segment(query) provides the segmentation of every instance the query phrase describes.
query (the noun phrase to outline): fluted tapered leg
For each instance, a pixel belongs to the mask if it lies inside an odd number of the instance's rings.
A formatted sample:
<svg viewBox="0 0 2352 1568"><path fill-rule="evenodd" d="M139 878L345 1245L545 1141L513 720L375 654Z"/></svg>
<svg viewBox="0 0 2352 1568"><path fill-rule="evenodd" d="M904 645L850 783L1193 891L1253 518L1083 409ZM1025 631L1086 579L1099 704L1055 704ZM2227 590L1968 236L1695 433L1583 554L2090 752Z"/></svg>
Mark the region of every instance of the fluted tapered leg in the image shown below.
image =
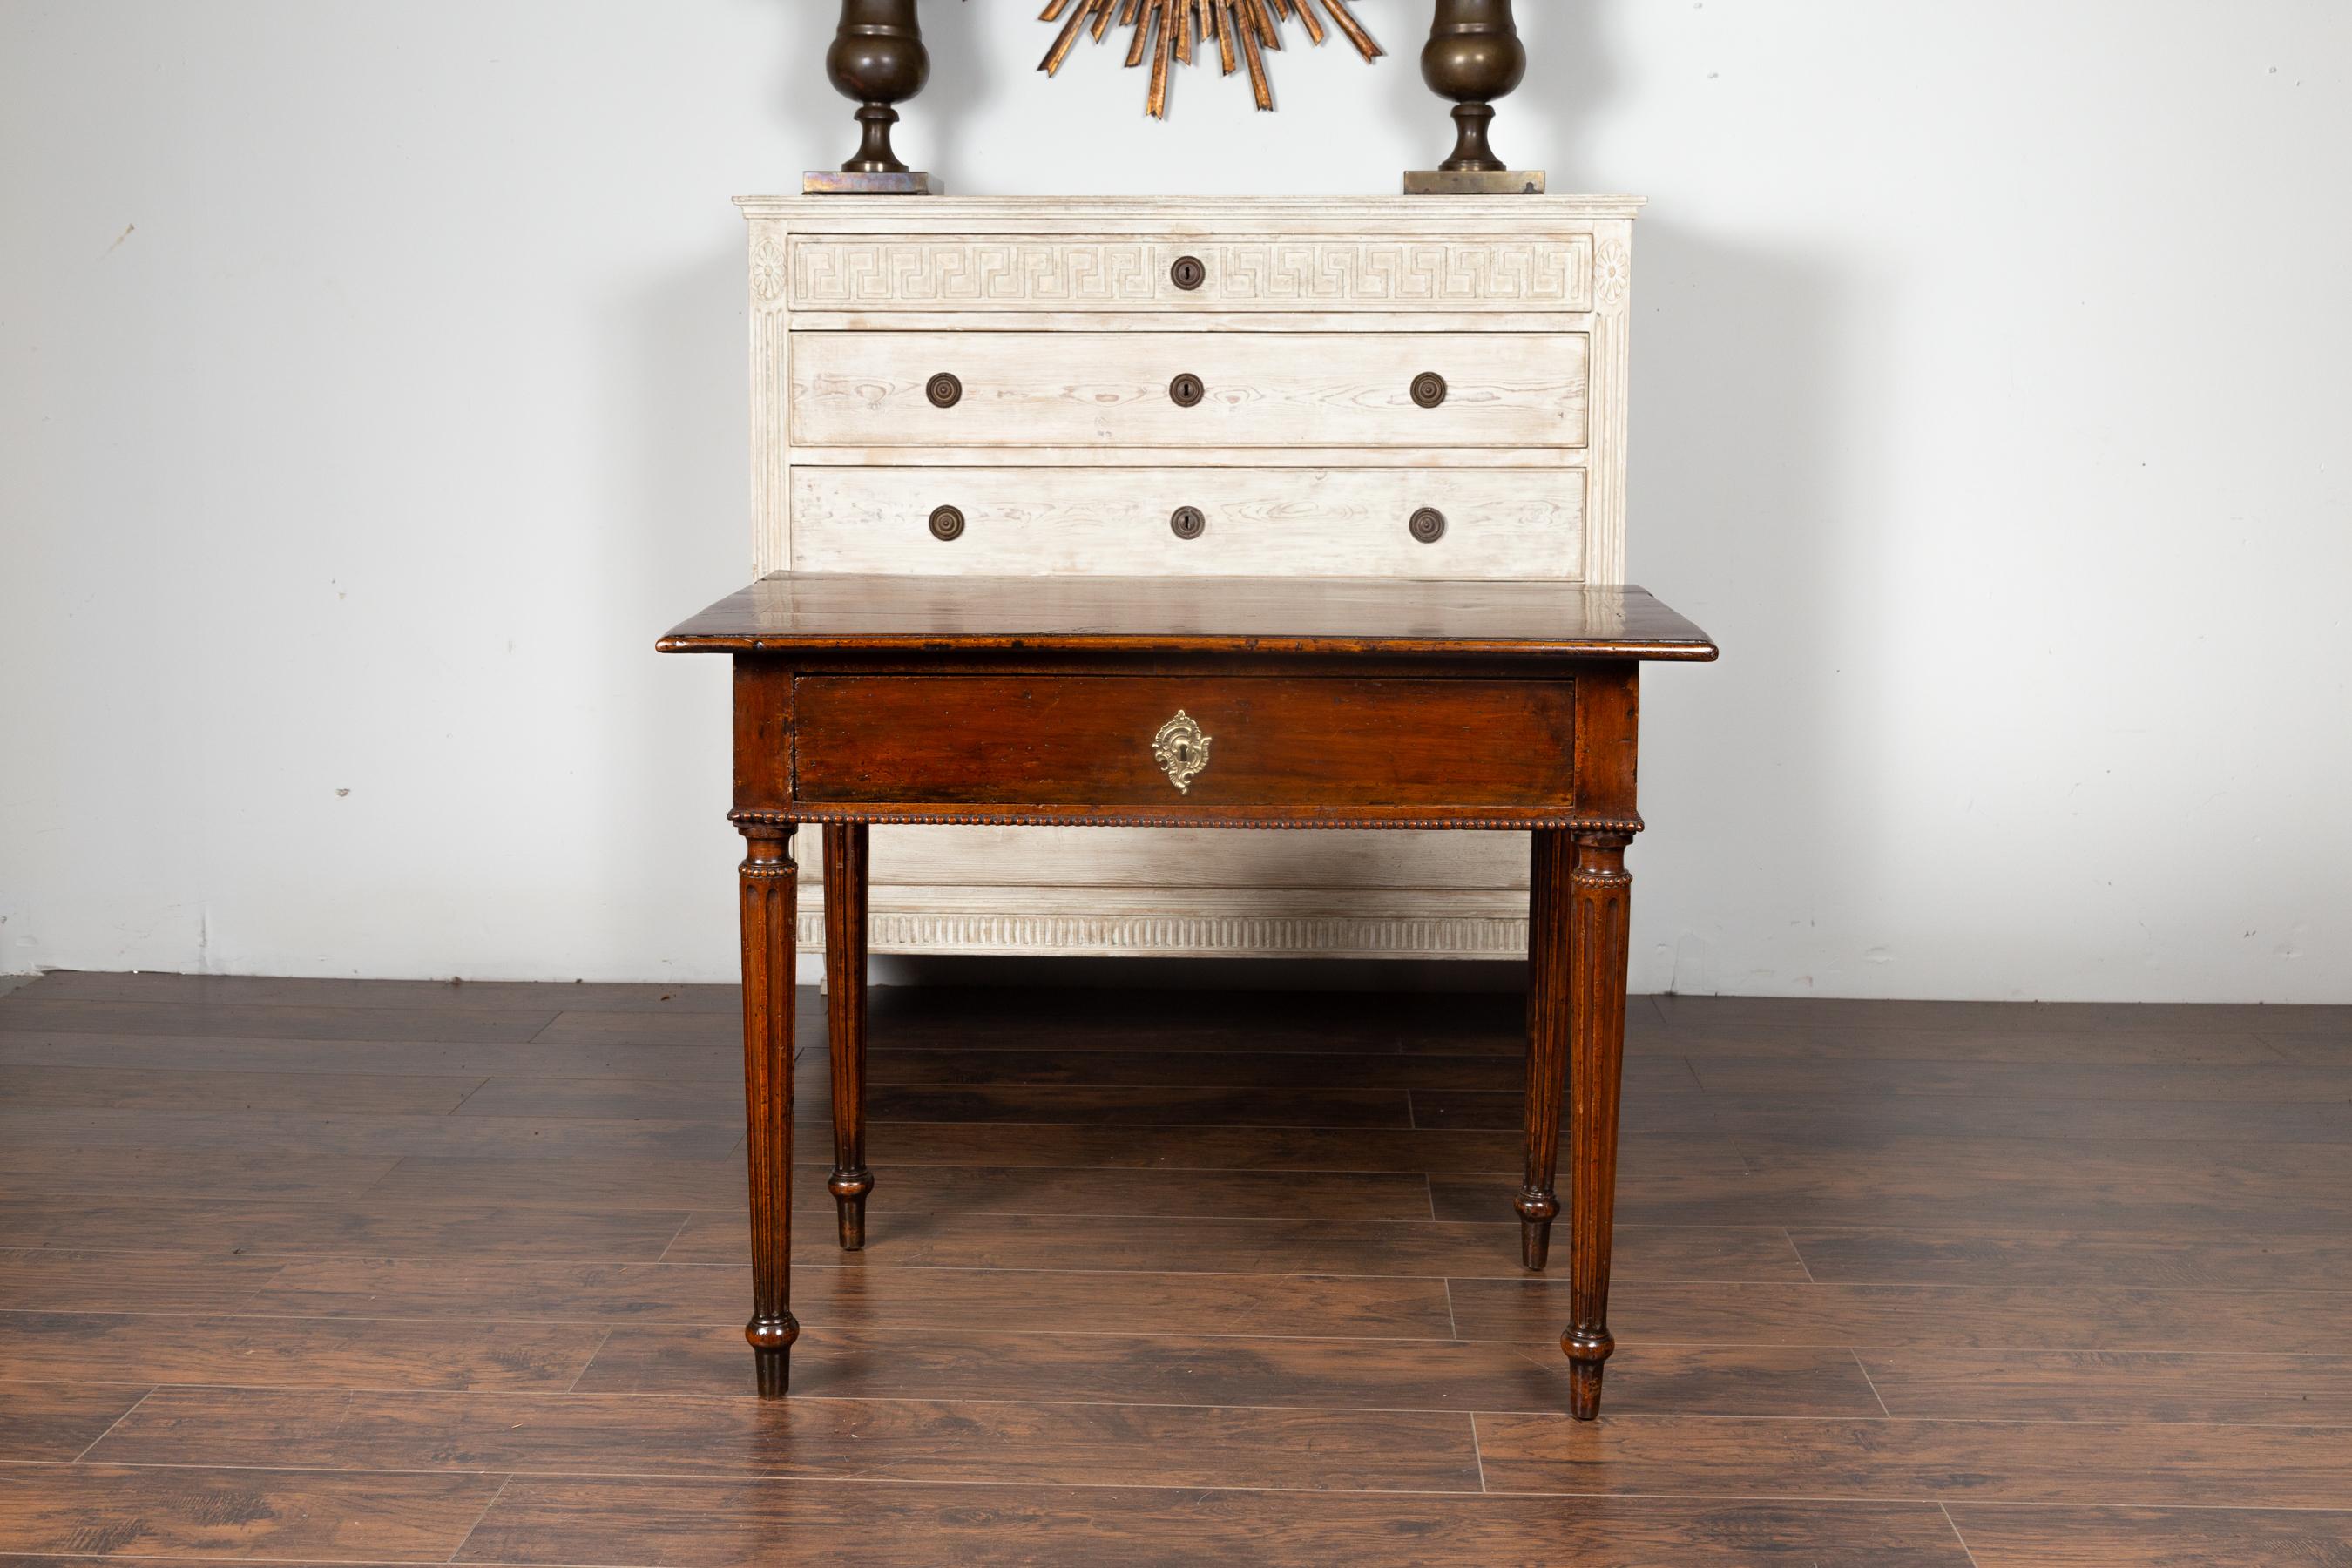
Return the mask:
<svg viewBox="0 0 2352 1568"><path fill-rule="evenodd" d="M1574 848L1568 832L1538 829L1532 834L1524 1183L1513 1204L1522 1222L1523 1264L1533 1271L1546 1268L1551 1226L1560 1206L1555 1192L1562 1101L1570 1038L1568 933L1568 899Z"/></svg>
<svg viewBox="0 0 2352 1568"><path fill-rule="evenodd" d="M800 1332L790 1309L790 1183L793 1156L793 1132L796 877L791 825L742 825L749 849L740 873L750 1205L754 1307L745 1335L753 1349L759 1394L780 1398L789 1388L789 1350Z"/></svg>
<svg viewBox="0 0 2352 1568"><path fill-rule="evenodd" d="M1571 1363L1571 1415L1583 1421L1598 1416L1604 1366L1615 1345L1607 1324L1626 1000L1631 879L1623 866L1630 836L1620 833L1579 833L1568 900L1568 971L1570 978L1570 1315L1561 1345Z"/></svg>
<svg viewBox="0 0 2352 1568"><path fill-rule="evenodd" d="M866 1200L875 1183L865 1158L865 1085L867 1026L867 937L868 827L863 824L827 826L824 831L829 1052L835 1163L827 1186L837 1201L841 1247L856 1251L864 1247Z"/></svg>

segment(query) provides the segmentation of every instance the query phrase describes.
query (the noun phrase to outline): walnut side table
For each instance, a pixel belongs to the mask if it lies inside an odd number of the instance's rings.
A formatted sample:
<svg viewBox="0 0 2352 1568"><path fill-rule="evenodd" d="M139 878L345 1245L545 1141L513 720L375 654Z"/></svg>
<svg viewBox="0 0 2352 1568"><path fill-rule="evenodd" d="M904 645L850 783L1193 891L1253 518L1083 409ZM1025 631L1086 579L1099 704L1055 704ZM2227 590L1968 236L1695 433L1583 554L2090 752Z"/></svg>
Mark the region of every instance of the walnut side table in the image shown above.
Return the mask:
<svg viewBox="0 0 2352 1568"><path fill-rule="evenodd" d="M1568 1126L1570 1413L1594 1418L1612 1340L1607 1317L1628 953L1627 846L1643 826L1634 804L1641 663L1716 658L1706 635L1638 588L1564 583L1234 578L1188 591L1163 579L775 574L709 608L659 641L663 651L726 653L734 658L734 821L750 846L740 871L754 1312L747 1328L761 1395L782 1396L798 1325L789 1308L797 826L823 825L836 1196L843 1247L861 1248L869 1192L864 1127L866 842L873 823L1327 829L1531 830L1530 984L1523 1185L1515 1201L1528 1269L1548 1263L1564 1100Z"/></svg>

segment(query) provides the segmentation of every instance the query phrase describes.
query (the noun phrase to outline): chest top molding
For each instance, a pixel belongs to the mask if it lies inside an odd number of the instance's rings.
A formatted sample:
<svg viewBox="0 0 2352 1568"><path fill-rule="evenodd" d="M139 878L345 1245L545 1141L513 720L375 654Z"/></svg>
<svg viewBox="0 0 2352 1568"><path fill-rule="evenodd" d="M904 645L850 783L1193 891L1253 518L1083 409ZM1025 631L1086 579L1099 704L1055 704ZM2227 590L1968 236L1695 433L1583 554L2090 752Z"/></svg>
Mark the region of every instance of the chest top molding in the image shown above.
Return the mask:
<svg viewBox="0 0 2352 1568"><path fill-rule="evenodd" d="M795 233L1115 233L1231 232L1238 226L1272 226L1288 232L1370 232L1391 235L1507 231L1554 232L1561 226L1636 218L1645 199L1629 195L1520 195L1499 197L1102 196L1000 196L958 197L743 195L734 200L747 220L780 222Z"/></svg>

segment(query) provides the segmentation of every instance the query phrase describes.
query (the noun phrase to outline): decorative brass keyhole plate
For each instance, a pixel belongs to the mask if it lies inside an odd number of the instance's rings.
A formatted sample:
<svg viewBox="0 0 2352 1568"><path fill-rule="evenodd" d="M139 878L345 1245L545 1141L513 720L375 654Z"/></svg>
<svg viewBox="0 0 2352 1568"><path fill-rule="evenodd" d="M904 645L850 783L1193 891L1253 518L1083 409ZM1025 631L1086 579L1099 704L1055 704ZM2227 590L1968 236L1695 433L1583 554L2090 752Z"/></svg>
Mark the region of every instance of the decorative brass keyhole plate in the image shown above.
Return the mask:
<svg viewBox="0 0 2352 1568"><path fill-rule="evenodd" d="M1207 769L1213 738L1203 733L1199 724L1181 710L1157 731L1152 743L1152 756L1181 793L1188 793L1191 782Z"/></svg>
<svg viewBox="0 0 2352 1568"><path fill-rule="evenodd" d="M1182 373L1173 378L1169 388L1171 398L1178 406L1190 408L1202 402L1205 395L1205 385L1199 376L1189 373Z"/></svg>
<svg viewBox="0 0 2352 1568"><path fill-rule="evenodd" d="M1198 290L1205 282L1205 265L1196 257L1187 255L1177 258L1171 270L1171 280L1178 289L1188 292Z"/></svg>

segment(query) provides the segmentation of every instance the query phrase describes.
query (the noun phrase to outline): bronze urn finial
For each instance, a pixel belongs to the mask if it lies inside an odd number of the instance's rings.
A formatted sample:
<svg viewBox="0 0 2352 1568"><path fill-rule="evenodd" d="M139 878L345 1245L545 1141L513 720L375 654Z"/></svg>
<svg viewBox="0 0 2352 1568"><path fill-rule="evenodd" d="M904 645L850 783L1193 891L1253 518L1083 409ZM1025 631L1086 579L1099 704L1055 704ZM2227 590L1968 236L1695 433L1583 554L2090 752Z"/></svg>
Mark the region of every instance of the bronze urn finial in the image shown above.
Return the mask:
<svg viewBox="0 0 2352 1568"><path fill-rule="evenodd" d="M1512 0L1436 0L1431 36L1422 53L1423 79L1440 97L1455 100L1453 117L1458 129L1454 152L1433 173L1408 174L1406 189L1412 194L1459 194L1540 193L1545 183L1541 172L1512 172L1494 153L1487 135L1496 112L1492 102L1519 87L1527 69L1527 54L1517 30Z"/></svg>
<svg viewBox="0 0 2352 1568"><path fill-rule="evenodd" d="M829 79L844 96L861 104L855 116L862 128L861 145L837 174L820 170L804 175L803 188L806 193L935 194L928 174L909 171L892 150L891 129L900 118L894 105L919 95L929 79L929 57L921 37L916 0L842 0L840 21L825 58Z"/></svg>

